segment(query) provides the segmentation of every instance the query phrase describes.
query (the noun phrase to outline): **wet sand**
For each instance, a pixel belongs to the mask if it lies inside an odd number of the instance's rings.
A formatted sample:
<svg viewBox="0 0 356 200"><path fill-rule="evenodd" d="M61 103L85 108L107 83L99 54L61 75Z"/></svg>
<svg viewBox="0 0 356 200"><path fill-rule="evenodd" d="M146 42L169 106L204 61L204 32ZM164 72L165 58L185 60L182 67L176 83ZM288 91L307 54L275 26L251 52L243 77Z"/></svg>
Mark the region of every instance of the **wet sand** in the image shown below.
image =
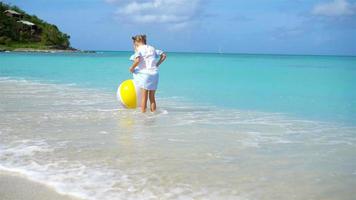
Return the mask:
<svg viewBox="0 0 356 200"><path fill-rule="evenodd" d="M9 172L0 171L0 199L3 200L74 200L78 199L65 195L58 194L55 190L42 184L34 182L29 180L25 177L20 175L8 173Z"/></svg>

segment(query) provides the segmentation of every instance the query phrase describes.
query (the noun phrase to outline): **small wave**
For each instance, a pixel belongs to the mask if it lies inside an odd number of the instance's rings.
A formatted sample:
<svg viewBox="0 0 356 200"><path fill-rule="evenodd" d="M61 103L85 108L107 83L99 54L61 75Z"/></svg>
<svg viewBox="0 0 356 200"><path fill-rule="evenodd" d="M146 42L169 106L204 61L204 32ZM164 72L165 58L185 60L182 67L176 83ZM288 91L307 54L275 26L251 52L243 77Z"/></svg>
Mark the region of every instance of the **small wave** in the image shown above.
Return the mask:
<svg viewBox="0 0 356 200"><path fill-rule="evenodd" d="M186 142L186 140L181 139L177 139L169 138L168 141L173 142Z"/></svg>

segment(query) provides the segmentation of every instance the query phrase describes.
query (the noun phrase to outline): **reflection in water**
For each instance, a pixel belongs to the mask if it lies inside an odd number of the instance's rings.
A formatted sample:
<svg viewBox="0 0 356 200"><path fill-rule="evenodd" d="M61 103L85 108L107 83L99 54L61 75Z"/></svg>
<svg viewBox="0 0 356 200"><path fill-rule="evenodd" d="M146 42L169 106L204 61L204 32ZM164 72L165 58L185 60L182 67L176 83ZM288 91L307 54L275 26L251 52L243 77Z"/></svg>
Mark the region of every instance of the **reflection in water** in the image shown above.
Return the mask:
<svg viewBox="0 0 356 200"><path fill-rule="evenodd" d="M133 153L135 146L134 142L135 132L135 120L133 116L132 116L130 112L126 112L121 110L122 111L118 111L119 118L115 119L118 123L117 124L117 128L118 130L116 135L117 135L118 150L129 156L126 158L130 159L134 153ZM130 162L131 163L129 159L128 162Z"/></svg>

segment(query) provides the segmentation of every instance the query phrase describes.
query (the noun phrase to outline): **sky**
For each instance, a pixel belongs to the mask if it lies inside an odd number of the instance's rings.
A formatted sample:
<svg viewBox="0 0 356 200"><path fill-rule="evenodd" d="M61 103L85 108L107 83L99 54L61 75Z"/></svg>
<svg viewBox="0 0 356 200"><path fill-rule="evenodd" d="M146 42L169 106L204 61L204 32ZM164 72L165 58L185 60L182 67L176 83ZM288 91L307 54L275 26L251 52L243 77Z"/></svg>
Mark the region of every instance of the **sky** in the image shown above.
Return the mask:
<svg viewBox="0 0 356 200"><path fill-rule="evenodd" d="M82 50L132 50L131 36L143 33L147 35L149 44L166 51L175 52L208 52L241 53L288 54L307 54L356 55L356 0L6 0L2 1L18 6L30 14L34 14L50 23L56 24L61 30L71 36L71 45Z"/></svg>

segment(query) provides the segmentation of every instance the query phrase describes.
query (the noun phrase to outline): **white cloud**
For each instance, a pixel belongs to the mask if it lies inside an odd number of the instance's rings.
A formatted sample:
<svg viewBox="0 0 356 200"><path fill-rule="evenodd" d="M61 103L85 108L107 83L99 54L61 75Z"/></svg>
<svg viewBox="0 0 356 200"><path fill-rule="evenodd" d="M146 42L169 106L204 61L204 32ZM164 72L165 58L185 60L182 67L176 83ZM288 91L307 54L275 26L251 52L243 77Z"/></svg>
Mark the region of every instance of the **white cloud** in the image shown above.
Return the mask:
<svg viewBox="0 0 356 200"><path fill-rule="evenodd" d="M128 22L126 23L147 24L151 23L158 24L168 24L174 26L180 27L184 26L197 19L201 14L202 4L200 0L136 0L132 1L126 0L106 0L107 2L118 6L116 13L117 18L121 21Z"/></svg>
<svg viewBox="0 0 356 200"><path fill-rule="evenodd" d="M355 14L355 11L356 5L348 2L348 0L334 0L329 2L323 3L321 3L317 5L313 8L312 14L322 16L331 16L329 17L336 16L340 16L351 15Z"/></svg>

